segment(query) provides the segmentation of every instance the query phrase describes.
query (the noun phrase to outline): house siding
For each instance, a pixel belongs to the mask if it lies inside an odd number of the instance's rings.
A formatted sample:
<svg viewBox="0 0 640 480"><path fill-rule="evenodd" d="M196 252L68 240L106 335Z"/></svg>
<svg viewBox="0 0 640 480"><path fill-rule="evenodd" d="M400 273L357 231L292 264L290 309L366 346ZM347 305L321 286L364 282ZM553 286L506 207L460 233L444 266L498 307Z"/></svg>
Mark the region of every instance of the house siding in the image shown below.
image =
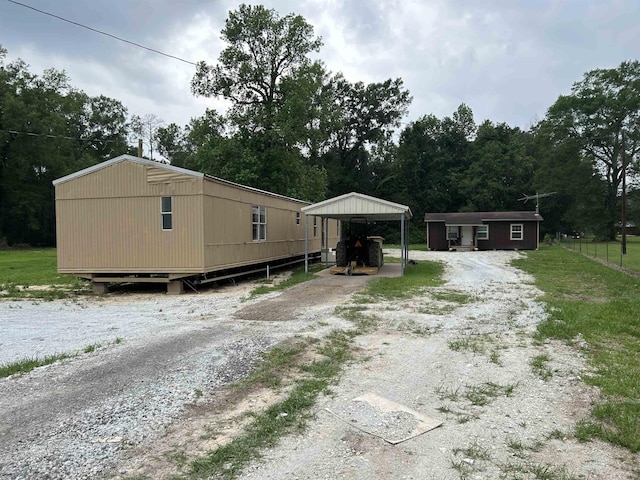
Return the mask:
<svg viewBox="0 0 640 480"><path fill-rule="evenodd" d="M538 246L538 227L537 222L514 221L497 222L486 222L489 226L489 240L479 240L477 246L479 250L491 250L495 249L500 250L525 250L536 249ZM511 224L522 225L522 240L511 240Z"/></svg>
<svg viewBox="0 0 640 480"><path fill-rule="evenodd" d="M429 248L433 250L449 250L449 243L447 239L447 227L457 227L463 231L465 240L462 244L461 249L474 248L480 250L524 250L537 249L539 244L539 222L543 220L539 213L524 211L515 212L469 212L447 213L426 213L425 218ZM511 225L522 225L522 239L511 239ZM488 240L477 239L477 230L480 225L488 225ZM471 246L467 240L472 230L474 242Z"/></svg>
<svg viewBox="0 0 640 480"><path fill-rule="evenodd" d="M428 225L428 241L427 239L428 247L432 250L448 250L448 243L446 237L446 227L445 222L429 222Z"/></svg>

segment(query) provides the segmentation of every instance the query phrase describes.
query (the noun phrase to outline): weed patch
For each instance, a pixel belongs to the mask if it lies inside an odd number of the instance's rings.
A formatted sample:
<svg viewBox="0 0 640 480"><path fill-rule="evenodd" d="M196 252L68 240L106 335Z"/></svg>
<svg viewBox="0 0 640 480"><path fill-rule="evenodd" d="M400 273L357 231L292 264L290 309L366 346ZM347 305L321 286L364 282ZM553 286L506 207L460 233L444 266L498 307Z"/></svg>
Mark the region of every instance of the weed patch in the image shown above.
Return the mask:
<svg viewBox="0 0 640 480"><path fill-rule="evenodd" d="M67 359L77 357L83 353L91 353L103 345L97 343L84 347L81 351L72 353L60 353L49 355L42 357L31 357L12 362L5 363L0 365L0 378L7 377L16 374L25 374L39 367L49 365ZM117 339L112 343L116 344L121 343L121 340Z"/></svg>
<svg viewBox="0 0 640 480"><path fill-rule="evenodd" d="M276 284L267 280L266 283L257 287L250 292L249 298L253 298L259 295L263 295L272 292L281 291L296 285L313 279L316 277L316 273L324 269L324 265L310 265L306 273L304 268L299 268L293 271L290 277Z"/></svg>

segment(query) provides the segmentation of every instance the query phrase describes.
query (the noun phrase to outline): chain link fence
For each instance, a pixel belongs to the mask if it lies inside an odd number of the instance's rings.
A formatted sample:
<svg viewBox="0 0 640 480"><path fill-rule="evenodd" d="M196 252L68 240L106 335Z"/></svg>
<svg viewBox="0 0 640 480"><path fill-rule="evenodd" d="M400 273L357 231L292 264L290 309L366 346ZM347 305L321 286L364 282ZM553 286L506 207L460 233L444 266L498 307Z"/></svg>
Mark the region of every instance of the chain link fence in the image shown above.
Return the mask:
<svg viewBox="0 0 640 480"><path fill-rule="evenodd" d="M626 254L622 254L622 244L621 240L605 242L586 237L575 238L569 237L560 239L560 244L570 249L580 253L600 260L604 262L633 272L640 273L640 237L628 236L626 244Z"/></svg>

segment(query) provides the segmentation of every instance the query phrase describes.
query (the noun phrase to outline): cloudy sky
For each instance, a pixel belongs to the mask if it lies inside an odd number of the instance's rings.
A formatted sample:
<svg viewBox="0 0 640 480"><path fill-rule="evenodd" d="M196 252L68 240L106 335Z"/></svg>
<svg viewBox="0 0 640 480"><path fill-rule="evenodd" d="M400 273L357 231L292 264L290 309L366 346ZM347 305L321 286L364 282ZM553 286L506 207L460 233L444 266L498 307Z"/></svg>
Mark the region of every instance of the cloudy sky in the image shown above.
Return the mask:
<svg viewBox="0 0 640 480"><path fill-rule="evenodd" d="M283 15L294 12L305 17L325 43L318 56L331 72L342 72L351 81L376 82L401 76L414 99L405 123L430 113L440 117L450 115L463 102L472 108L477 124L486 119L526 128L541 118L559 95L569 93L571 85L591 69L617 67L622 61L640 58L640 0L266 0L261 3ZM8 50L8 60L23 58L35 74L51 67L68 72L73 86L91 95L103 94L122 101L132 115L154 114L168 123L186 124L192 117L200 116L207 107L223 109L225 104L215 99L194 98L189 87L195 66L150 52L33 11L8 0L0 0L0 44ZM243 2L224 0L18 0L27 5L187 60L215 63L224 45L218 37L228 13Z"/></svg>

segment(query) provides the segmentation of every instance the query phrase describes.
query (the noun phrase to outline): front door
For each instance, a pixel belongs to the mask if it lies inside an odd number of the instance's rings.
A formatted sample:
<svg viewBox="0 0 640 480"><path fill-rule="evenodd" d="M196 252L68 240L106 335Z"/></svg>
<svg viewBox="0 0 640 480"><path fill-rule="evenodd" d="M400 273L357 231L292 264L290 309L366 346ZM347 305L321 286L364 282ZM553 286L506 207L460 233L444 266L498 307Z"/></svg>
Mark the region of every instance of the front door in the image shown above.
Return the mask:
<svg viewBox="0 0 640 480"><path fill-rule="evenodd" d="M461 228L461 232L460 245L463 246L471 247L474 245L473 232L473 226L462 226Z"/></svg>

